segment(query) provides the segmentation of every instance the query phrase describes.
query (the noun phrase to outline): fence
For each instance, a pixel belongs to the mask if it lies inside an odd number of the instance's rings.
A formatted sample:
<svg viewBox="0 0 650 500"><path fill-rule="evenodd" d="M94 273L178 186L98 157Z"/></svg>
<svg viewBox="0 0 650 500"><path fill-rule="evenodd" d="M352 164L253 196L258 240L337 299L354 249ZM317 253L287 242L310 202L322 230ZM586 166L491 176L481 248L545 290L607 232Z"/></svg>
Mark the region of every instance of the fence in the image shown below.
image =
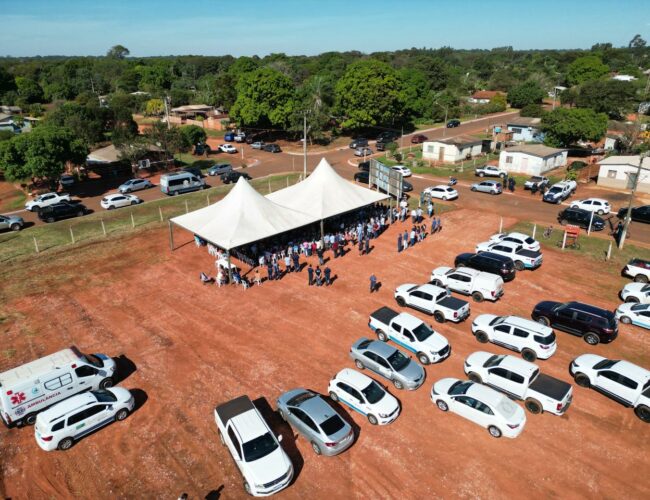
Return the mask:
<svg viewBox="0 0 650 500"><path fill-rule="evenodd" d="M3 234L0 238L0 262L5 262L19 257L42 253L58 247L93 240L103 239L109 236L140 230L147 227L165 224L168 219L206 206L223 198L234 185L222 186L224 185L201 191L152 201L126 208L121 208L109 211L100 211L81 217L25 229L19 232ZM251 181L252 186L264 195L299 181L300 175L293 173L264 177Z"/></svg>

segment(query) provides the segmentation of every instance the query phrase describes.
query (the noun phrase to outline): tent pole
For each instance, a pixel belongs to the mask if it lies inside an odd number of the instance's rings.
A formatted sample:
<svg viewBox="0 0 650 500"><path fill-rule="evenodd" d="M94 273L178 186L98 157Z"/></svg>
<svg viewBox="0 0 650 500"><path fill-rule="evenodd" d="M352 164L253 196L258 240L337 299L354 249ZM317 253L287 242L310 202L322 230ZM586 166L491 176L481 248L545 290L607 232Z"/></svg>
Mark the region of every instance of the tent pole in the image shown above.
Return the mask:
<svg viewBox="0 0 650 500"><path fill-rule="evenodd" d="M173 224L171 220L169 220L169 228L170 246L170 251L172 251L174 250L173 231Z"/></svg>
<svg viewBox="0 0 650 500"><path fill-rule="evenodd" d="M321 240L321 246L324 252L324 221L322 218L320 222Z"/></svg>
<svg viewBox="0 0 650 500"><path fill-rule="evenodd" d="M229 284L233 283L232 282L232 272L231 265L230 252L228 249L227 254L227 262L228 270Z"/></svg>

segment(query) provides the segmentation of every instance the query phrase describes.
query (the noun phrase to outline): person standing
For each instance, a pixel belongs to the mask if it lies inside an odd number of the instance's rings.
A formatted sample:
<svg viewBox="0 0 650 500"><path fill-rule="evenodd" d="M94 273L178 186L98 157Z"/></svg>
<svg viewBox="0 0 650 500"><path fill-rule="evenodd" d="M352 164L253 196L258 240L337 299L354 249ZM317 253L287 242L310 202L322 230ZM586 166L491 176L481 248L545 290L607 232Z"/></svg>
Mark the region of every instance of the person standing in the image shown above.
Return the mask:
<svg viewBox="0 0 650 500"><path fill-rule="evenodd" d="M326 266L324 269L324 274L325 282L326 286L329 286L331 283L331 270L330 268Z"/></svg>
<svg viewBox="0 0 650 500"><path fill-rule="evenodd" d="M370 239L369 237L365 239L364 250L364 254L368 254L370 250L370 242L369 244Z"/></svg>
<svg viewBox="0 0 650 500"><path fill-rule="evenodd" d="M267 268L267 279L268 281L273 280L273 270L271 262L267 262L266 266Z"/></svg>
<svg viewBox="0 0 650 500"><path fill-rule="evenodd" d="M293 264L294 272L300 272L300 261L299 263L300 257L298 252L294 252L292 255L293 260Z"/></svg>
<svg viewBox="0 0 650 500"><path fill-rule="evenodd" d="M433 215L434 207L432 202L430 201L429 200L427 207L427 212L430 220Z"/></svg>
<svg viewBox="0 0 650 500"><path fill-rule="evenodd" d="M437 226L437 221L436 217L434 217L431 222L431 229L430 234L432 235L436 232Z"/></svg>
<svg viewBox="0 0 650 500"><path fill-rule="evenodd" d="M314 273L315 274L316 286L322 286L322 270L321 272L320 266L316 266Z"/></svg>
<svg viewBox="0 0 650 500"><path fill-rule="evenodd" d="M324 264L323 254L323 251L322 246L319 246L317 249L317 254L320 266Z"/></svg>
<svg viewBox="0 0 650 500"><path fill-rule="evenodd" d="M376 290L377 280L377 279L374 274L371 274L369 279L370 285L370 293L372 293Z"/></svg>
<svg viewBox="0 0 650 500"><path fill-rule="evenodd" d="M416 235L415 230L415 226L413 226L413 227L410 234L410 241L409 243L412 248L415 244Z"/></svg>
<svg viewBox="0 0 650 500"><path fill-rule="evenodd" d="M415 224L417 220L417 213L415 209L412 209L411 211L411 215L412 223Z"/></svg>
<svg viewBox="0 0 650 500"><path fill-rule="evenodd" d="M257 286L261 286L261 275L259 267L255 269L254 276L254 281Z"/></svg>
<svg viewBox="0 0 650 500"><path fill-rule="evenodd" d="M338 258L338 252L339 244L337 240L335 240L332 244L332 249L334 258Z"/></svg>
<svg viewBox="0 0 650 500"><path fill-rule="evenodd" d="M438 232L442 231L442 222L440 217L438 216L437 220L436 231Z"/></svg>
<svg viewBox="0 0 650 500"><path fill-rule="evenodd" d="M363 238L359 238L359 255L363 255Z"/></svg>
<svg viewBox="0 0 650 500"><path fill-rule="evenodd" d="M420 208L422 207L418 207L416 212L417 214L417 223L420 223L423 219L423 210Z"/></svg>
<svg viewBox="0 0 650 500"><path fill-rule="evenodd" d="M401 233L399 233L397 239L397 250L399 254L402 250L402 237Z"/></svg>
<svg viewBox="0 0 650 500"><path fill-rule="evenodd" d="M309 264L307 269L308 275L308 286L312 286L313 282L313 275L314 271L311 264Z"/></svg>
<svg viewBox="0 0 650 500"><path fill-rule="evenodd" d="M286 269L286 273L290 273L292 271L291 256L290 254L286 254L284 260L285 265Z"/></svg>
<svg viewBox="0 0 650 500"><path fill-rule="evenodd" d="M404 229L403 238L404 249L408 248L408 232L405 230Z"/></svg>

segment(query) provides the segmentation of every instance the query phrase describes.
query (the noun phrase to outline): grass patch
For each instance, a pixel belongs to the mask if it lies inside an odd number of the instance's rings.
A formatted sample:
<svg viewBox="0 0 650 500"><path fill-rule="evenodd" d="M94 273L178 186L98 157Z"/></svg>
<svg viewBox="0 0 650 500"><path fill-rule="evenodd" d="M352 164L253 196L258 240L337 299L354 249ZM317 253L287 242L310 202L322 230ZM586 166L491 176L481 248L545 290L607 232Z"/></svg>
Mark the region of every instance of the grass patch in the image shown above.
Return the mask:
<svg viewBox="0 0 650 500"><path fill-rule="evenodd" d="M26 193L20 189L11 189L1 194L0 197L0 213L11 212L23 208L27 197Z"/></svg>
<svg viewBox="0 0 650 500"><path fill-rule="evenodd" d="M208 202L213 203L225 196L234 185L221 185L197 192L156 200L132 207L108 211L99 211L80 218L69 219L49 224L36 226L28 231L4 234L0 236L0 262L6 262L18 258L35 254L37 245L41 253L53 249L81 242L102 239L106 236L130 232L157 225L162 226L168 219L206 206ZM277 175L252 180L251 185L264 195L298 182L299 173Z"/></svg>
<svg viewBox="0 0 650 500"><path fill-rule="evenodd" d="M218 138L223 138L225 135L226 131L224 130L217 130L206 128L204 128L204 132L205 131L207 136L209 137Z"/></svg>

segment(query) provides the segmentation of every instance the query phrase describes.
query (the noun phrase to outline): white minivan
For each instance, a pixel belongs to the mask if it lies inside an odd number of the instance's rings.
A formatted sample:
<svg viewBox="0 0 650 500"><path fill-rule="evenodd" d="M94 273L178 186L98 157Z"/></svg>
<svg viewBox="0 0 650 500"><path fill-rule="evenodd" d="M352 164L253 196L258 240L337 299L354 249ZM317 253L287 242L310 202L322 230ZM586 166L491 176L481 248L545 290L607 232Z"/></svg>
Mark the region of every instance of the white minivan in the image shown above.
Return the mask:
<svg viewBox="0 0 650 500"><path fill-rule="evenodd" d="M198 177L192 173L188 172L179 172L162 175L160 181L160 188L163 193L169 195L175 195L204 189L208 187L203 179Z"/></svg>
<svg viewBox="0 0 650 500"><path fill-rule="evenodd" d="M114 382L113 378L116 366L114 360L103 354L83 354L74 346L0 373L0 415L4 423L9 427L26 424L31 425L35 423L37 414L56 403L84 391L110 388Z"/></svg>

